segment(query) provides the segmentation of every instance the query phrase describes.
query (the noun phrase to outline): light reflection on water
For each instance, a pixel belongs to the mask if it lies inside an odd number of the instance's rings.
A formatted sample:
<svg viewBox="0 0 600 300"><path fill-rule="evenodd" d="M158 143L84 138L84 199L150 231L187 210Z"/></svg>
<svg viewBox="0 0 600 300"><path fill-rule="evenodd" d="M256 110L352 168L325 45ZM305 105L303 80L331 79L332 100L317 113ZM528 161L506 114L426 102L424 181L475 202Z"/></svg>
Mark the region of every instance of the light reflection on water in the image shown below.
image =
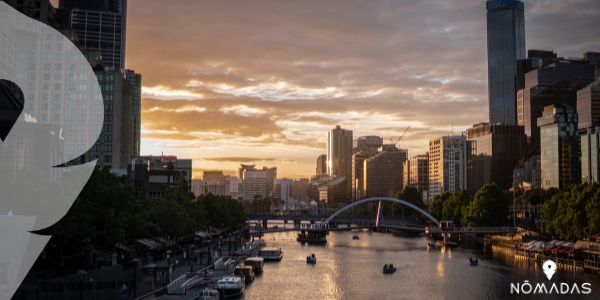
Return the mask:
<svg viewBox="0 0 600 300"><path fill-rule="evenodd" d="M421 238L404 238L388 234L363 232L359 233L360 240L352 240L352 232L332 232L328 237L328 244L324 246L301 245L296 241L294 232L268 234L266 238L268 246L282 247L284 254L283 260L278 263L266 263L263 275L257 278L255 282L246 289L245 299L445 299L502 299L510 297L510 283L527 281L534 282L545 282L545 278L539 267L514 260L509 250L495 249L492 260L492 253L474 252L464 249L442 251L438 250L426 250L427 239ZM596 300L600 294L600 276L596 275L562 272L552 280L568 282L591 282ZM382 265L392 263L399 269L396 273L387 276L382 273ZM307 265L305 257L314 252L317 258L317 265ZM469 256L478 256L480 263L478 267L470 267L468 260Z"/></svg>

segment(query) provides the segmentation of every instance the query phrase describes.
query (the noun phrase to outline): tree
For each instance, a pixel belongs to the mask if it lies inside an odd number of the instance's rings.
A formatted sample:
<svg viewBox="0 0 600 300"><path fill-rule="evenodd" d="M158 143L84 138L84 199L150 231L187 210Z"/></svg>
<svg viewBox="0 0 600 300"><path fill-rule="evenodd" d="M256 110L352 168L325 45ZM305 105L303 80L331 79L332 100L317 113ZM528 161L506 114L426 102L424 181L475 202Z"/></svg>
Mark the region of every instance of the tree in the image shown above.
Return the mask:
<svg viewBox="0 0 600 300"><path fill-rule="evenodd" d="M473 200L466 208L463 214L463 220L462 224L470 226L494 226L505 225L509 214L510 201L501 189L495 184L489 184L482 187L475 195Z"/></svg>

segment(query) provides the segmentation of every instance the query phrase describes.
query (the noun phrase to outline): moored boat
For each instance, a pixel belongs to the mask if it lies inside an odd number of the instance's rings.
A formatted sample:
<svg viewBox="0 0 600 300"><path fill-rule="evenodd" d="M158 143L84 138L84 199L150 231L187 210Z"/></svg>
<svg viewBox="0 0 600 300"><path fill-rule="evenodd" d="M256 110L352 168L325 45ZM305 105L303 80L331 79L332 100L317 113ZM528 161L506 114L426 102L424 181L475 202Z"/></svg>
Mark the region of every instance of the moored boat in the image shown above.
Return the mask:
<svg viewBox="0 0 600 300"><path fill-rule="evenodd" d="M262 274L263 270L264 262L264 258L260 257L250 257L244 260L244 265L251 266L255 275Z"/></svg>
<svg viewBox="0 0 600 300"><path fill-rule="evenodd" d="M194 300L218 300L220 299L220 295L218 290L206 288L200 291L197 297L194 298Z"/></svg>
<svg viewBox="0 0 600 300"><path fill-rule="evenodd" d="M244 280L238 276L227 276L223 277L217 281L217 289L219 293L221 298L232 298L241 296L243 294L245 286Z"/></svg>
<svg viewBox="0 0 600 300"><path fill-rule="evenodd" d="M265 247L259 251L259 256L263 258L266 261L279 261L281 260L283 256L283 252L281 248L269 247Z"/></svg>
<svg viewBox="0 0 600 300"><path fill-rule="evenodd" d="M243 265L244 266L237 266L234 273L235 275L243 277L246 285L247 285L253 282L255 278L255 275L251 266L247 266Z"/></svg>

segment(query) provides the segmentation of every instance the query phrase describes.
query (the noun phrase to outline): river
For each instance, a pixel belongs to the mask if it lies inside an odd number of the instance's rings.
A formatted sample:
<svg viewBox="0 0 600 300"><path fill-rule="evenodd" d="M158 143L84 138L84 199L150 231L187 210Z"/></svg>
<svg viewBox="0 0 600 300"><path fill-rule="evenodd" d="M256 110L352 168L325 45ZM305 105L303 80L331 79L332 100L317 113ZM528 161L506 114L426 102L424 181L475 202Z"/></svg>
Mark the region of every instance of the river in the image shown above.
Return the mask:
<svg viewBox="0 0 600 300"><path fill-rule="evenodd" d="M457 249L445 251L426 249L427 239L419 237L415 238L400 237L389 234L363 231L359 233L360 240L352 240L352 232L333 232L329 234L327 246L302 245L295 240L296 232L271 233L264 236L268 246L281 247L285 253L282 262L266 263L262 274L246 290L244 299L502 299L511 297L510 290L510 283L522 283L527 280L532 283L541 282L549 283L556 282L578 283L589 282L592 286L592 294L586 297L600 299L600 275L567 272L559 270L549 282L538 266L514 261L509 249L487 252L463 249ZM399 269L395 274L382 275L382 265L392 263ZM306 265L306 256L311 253L315 253L318 260L317 265ZM479 266L471 267L468 261L469 256L479 257ZM557 298L545 295L544 299Z"/></svg>

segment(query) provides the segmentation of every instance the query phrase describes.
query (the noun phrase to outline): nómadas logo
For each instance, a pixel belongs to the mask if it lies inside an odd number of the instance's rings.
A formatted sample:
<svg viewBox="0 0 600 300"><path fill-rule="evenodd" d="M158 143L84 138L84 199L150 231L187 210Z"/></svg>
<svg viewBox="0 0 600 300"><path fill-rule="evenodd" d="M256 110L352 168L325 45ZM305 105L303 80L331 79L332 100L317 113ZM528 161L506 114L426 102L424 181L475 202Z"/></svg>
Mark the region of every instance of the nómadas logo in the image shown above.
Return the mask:
<svg viewBox="0 0 600 300"><path fill-rule="evenodd" d="M510 294L521 294L525 295L534 294L542 294L571 295L582 294L586 295L592 292L591 284L586 282L579 284L575 283L571 284L564 282L554 282L550 283L540 282L535 283L525 280L521 283L510 283ZM551 260L546 260L541 267L548 280L551 280L557 269L557 264Z"/></svg>

